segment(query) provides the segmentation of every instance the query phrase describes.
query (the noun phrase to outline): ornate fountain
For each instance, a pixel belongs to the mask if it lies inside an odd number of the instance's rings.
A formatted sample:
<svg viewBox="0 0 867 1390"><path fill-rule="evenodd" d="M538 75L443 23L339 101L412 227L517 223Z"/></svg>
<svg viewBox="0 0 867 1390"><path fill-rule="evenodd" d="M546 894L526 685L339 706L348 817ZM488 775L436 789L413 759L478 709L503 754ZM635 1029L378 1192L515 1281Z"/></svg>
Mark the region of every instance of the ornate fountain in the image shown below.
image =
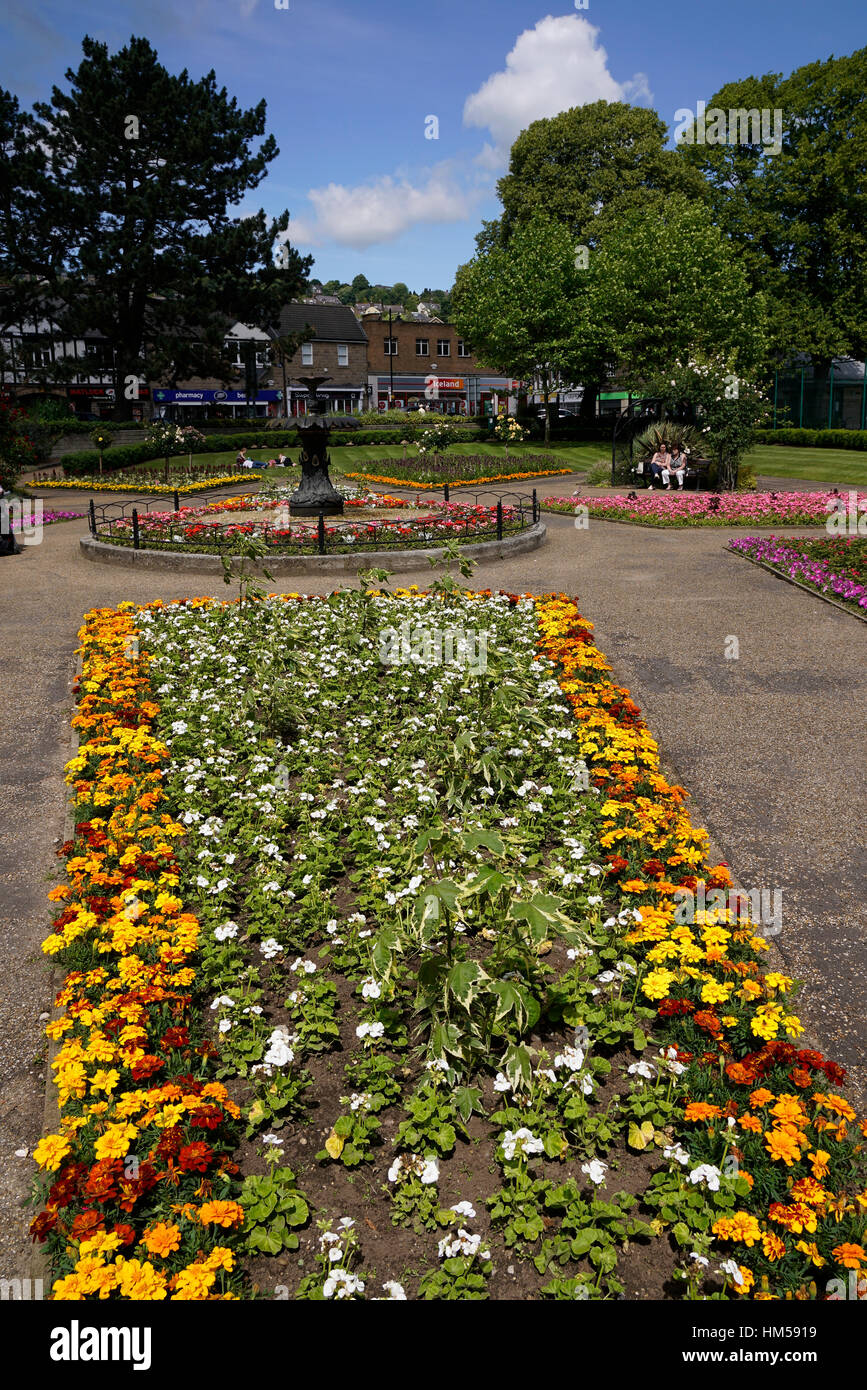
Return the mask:
<svg viewBox="0 0 867 1390"><path fill-rule="evenodd" d="M326 416L327 399L318 395L319 387L330 377L322 375L297 378L308 390L308 415L304 424L298 423L297 429L303 443L299 460L302 470L302 480L289 499L290 516L343 515L344 499L331 482L329 475L329 459L327 447L331 427Z"/></svg>

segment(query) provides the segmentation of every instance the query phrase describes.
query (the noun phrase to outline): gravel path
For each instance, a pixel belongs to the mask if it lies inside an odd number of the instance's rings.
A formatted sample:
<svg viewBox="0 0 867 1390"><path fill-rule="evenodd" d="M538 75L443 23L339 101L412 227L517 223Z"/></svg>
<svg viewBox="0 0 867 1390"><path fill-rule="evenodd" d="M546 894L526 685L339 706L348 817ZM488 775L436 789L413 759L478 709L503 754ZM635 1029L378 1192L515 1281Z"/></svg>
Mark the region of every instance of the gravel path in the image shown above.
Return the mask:
<svg viewBox="0 0 867 1390"><path fill-rule="evenodd" d="M783 932L776 940L788 970L807 983L799 1011L813 1040L851 1070L853 1100L867 1094L867 879L865 743L867 704L867 628L725 551L728 539L748 530L661 531L595 521L578 531L569 518L548 514L549 542L534 553L480 566L471 581L479 587L576 594L618 679L630 688L660 744L667 766L693 795L693 819L709 828L717 849L742 885L783 890ZM54 851L64 832L63 764L69 755L70 688L81 616L91 607L228 592L220 580L133 571L90 563L78 552L84 521L46 527L42 544L0 561L0 727L0 805L0 1199L0 1278L26 1274L29 1250L23 1201L33 1166L14 1151L36 1146L43 1118L42 1015L50 1006L52 980L39 948L49 923L46 890L59 874ZM284 591L329 592L335 580L313 577L275 586ZM86 506L86 494L49 492L47 507ZM544 480L539 496L570 494L574 478ZM426 567L399 580L427 585L432 571ZM739 659L725 659L727 639L739 638Z"/></svg>

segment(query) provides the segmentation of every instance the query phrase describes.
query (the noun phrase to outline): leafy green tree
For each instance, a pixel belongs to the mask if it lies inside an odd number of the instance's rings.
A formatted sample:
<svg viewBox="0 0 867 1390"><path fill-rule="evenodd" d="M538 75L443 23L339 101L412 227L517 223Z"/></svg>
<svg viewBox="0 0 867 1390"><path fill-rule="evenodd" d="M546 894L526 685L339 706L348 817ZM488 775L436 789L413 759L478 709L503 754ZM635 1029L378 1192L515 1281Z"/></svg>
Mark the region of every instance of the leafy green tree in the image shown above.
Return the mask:
<svg viewBox="0 0 867 1390"><path fill-rule="evenodd" d="M660 206L674 193L702 198L702 178L673 150L666 149L667 127L653 110L601 100L535 121L519 135L512 147L508 173L498 181L498 193L504 209L500 228L486 223L482 235L509 238L515 227L540 212L567 227L577 242L593 248L623 211L632 207Z"/></svg>
<svg viewBox="0 0 867 1390"><path fill-rule="evenodd" d="M767 396L754 381L743 379L731 370L731 364L723 354L699 353L686 360L667 365L665 375L649 379L648 386L650 393L660 398L668 410L675 413L687 404L694 410L698 428L705 437L704 448L717 465L717 486L719 490L735 490L738 485L740 460L753 445L757 428L766 422L769 414Z"/></svg>
<svg viewBox="0 0 867 1390"><path fill-rule="evenodd" d="M352 279L351 286L356 298L363 298L366 292L370 287L370 283L364 274L358 274Z"/></svg>
<svg viewBox="0 0 867 1390"><path fill-rule="evenodd" d="M592 255L587 312L599 340L604 343L633 390L667 373L675 362L701 353L723 355L731 372L749 375L762 361L765 351L765 309L762 295L751 292L748 276L727 239L713 224L707 207L673 196L662 210L632 210L621 216Z"/></svg>
<svg viewBox="0 0 867 1390"><path fill-rule="evenodd" d="M769 305L769 345L780 362L799 351L810 352L821 374L834 355L849 354L864 358L867 348L867 104L867 47L848 56L810 63L786 77L774 73L727 84L708 101L708 111L720 107L728 117L727 135L732 138L730 111L781 112L782 150L772 154L763 145L756 123L738 122L739 143L698 144L692 129L693 143L681 143L678 153L683 162L703 174L714 219L739 251L753 289L765 292Z"/></svg>
<svg viewBox="0 0 867 1390"><path fill-rule="evenodd" d="M480 358L494 370L531 379L538 376L546 400L561 377L576 380L585 363L600 350L594 328L584 313L590 283L585 271L576 268L575 247L568 228L540 215L517 226L507 246L493 245L458 270L453 301L454 320L460 333L471 341ZM546 417L545 437L548 442L550 426Z"/></svg>
<svg viewBox="0 0 867 1390"><path fill-rule="evenodd" d="M27 141L41 152L45 163L24 156L19 135L12 140L12 174L22 180L26 198L0 206L0 235L15 276L37 275L46 298L59 305L56 317L66 335L99 328L115 346L116 417L128 418L133 407L124 386L140 375L175 378L197 371L228 379L232 372L222 351L227 319L262 325L276 320L279 307L299 291L311 263L285 242L289 214L268 221L262 210L249 217L229 216L249 191L257 187L278 151L273 135L265 137L265 101L246 111L217 84L213 71L198 81L166 71L147 39L132 37L125 48L111 55L106 45L86 36L79 68L67 71L68 92L54 86L50 103L38 102L26 124ZM23 228L25 206L30 224Z"/></svg>

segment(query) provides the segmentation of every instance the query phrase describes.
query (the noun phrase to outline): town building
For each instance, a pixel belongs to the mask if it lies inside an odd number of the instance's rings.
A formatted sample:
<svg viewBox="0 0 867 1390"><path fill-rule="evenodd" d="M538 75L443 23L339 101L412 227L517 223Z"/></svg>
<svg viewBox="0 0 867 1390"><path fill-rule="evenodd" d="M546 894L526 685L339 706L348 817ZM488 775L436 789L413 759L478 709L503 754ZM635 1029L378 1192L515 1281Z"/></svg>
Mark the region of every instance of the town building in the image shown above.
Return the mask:
<svg viewBox="0 0 867 1390"><path fill-rule="evenodd" d="M513 378L490 373L479 363L470 345L452 325L436 320L388 317L387 313L367 313L362 320L368 341L367 353L369 394L372 407L380 410L422 408L452 415L474 415L495 413L515 396L520 384Z"/></svg>

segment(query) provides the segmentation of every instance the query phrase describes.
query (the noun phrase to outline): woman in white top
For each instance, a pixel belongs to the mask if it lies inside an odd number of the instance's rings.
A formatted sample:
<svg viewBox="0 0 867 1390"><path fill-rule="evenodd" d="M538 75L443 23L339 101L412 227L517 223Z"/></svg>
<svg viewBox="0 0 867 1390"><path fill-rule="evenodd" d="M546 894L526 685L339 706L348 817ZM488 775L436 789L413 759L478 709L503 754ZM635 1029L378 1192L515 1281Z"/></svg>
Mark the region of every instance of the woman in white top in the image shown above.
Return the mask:
<svg viewBox="0 0 867 1390"><path fill-rule="evenodd" d="M677 479L678 487L681 491L684 487L685 470L687 462L686 457L682 454L679 446L674 445L672 449L671 457L669 465L669 474Z"/></svg>

